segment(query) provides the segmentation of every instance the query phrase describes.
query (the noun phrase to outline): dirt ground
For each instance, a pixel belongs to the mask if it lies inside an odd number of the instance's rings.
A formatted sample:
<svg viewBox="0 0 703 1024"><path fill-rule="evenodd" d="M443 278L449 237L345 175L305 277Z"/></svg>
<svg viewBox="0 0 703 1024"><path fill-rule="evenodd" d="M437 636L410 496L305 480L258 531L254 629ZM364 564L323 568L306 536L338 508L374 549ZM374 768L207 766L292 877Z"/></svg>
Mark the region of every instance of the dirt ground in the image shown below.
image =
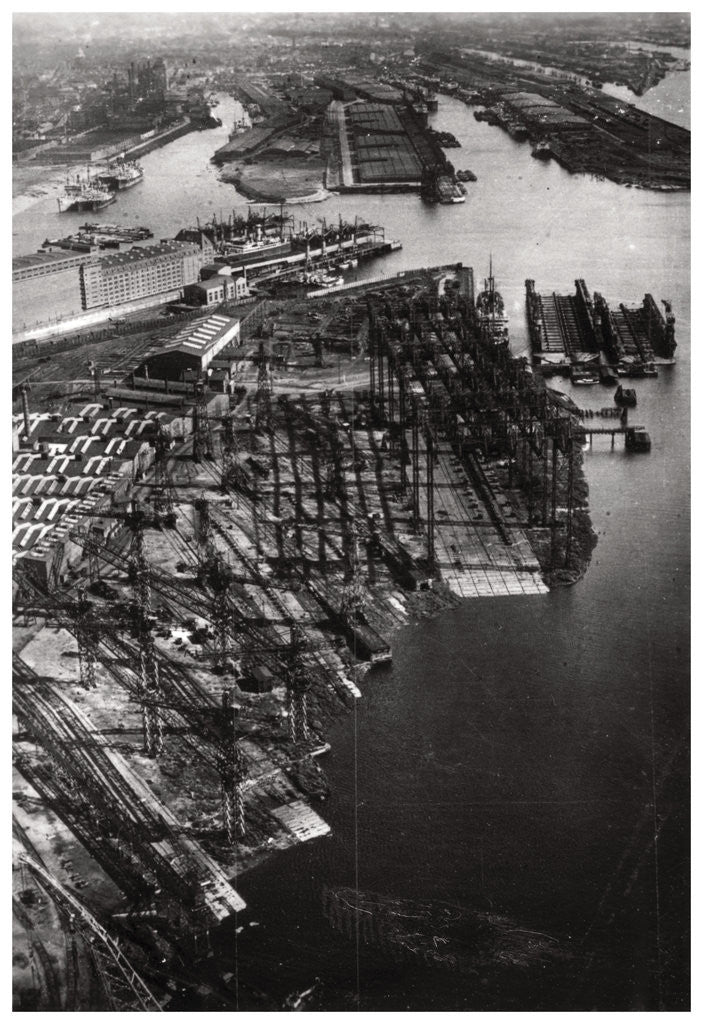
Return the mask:
<svg viewBox="0 0 703 1024"><path fill-rule="evenodd" d="M262 163L241 164L234 168L226 168L221 175L222 180L235 183L240 190L251 197L269 201L279 201L283 199L291 199L309 195L321 189L323 185L324 161L316 157L309 159L294 158L274 160L268 159Z"/></svg>

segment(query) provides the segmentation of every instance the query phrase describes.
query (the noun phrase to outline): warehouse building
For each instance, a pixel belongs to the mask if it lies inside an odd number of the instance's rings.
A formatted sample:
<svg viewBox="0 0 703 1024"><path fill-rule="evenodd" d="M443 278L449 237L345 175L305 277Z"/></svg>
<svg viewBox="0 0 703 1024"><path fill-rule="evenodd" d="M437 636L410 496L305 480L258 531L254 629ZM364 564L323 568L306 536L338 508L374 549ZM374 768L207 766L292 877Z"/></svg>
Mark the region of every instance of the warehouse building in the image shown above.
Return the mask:
<svg viewBox="0 0 703 1024"><path fill-rule="evenodd" d="M203 256L199 247L196 243L168 241L155 245L137 247L100 258L99 263L99 272L94 272L92 267L86 281L86 310L103 305L114 306L153 295L182 290L189 284L195 283L198 279Z"/></svg>
<svg viewBox="0 0 703 1024"><path fill-rule="evenodd" d="M72 416L50 413L32 413L29 417L29 431L22 415L13 417L13 436L18 442L13 446L12 509L13 562L20 558L43 585L57 582L67 565L77 558L82 548L80 536L89 521L84 517L110 505L129 500L134 483L140 480L154 460L154 437L159 427L168 437L181 438L189 429L185 418L155 411L141 412L135 407L105 408L100 403L91 403ZM118 525L108 518L111 527Z"/></svg>
<svg viewBox="0 0 703 1024"><path fill-rule="evenodd" d="M185 290L185 302L197 305L211 305L226 301L239 301L247 297L249 293L245 276L241 275L234 276L226 272L230 268L224 267L221 273L205 273L205 267L202 273L203 280L194 284L187 286Z"/></svg>
<svg viewBox="0 0 703 1024"><path fill-rule="evenodd" d="M56 322L74 315L79 315L85 310L84 295L83 268L90 268L97 259L91 255L62 252L38 252L13 258L12 292L13 330L18 331L44 323Z"/></svg>
<svg viewBox="0 0 703 1024"><path fill-rule="evenodd" d="M206 376L211 363L228 347L237 347L240 343L240 325L238 320L215 314L191 323L174 337L162 343L157 351L150 352L136 372L137 376L173 381L185 381L193 375Z"/></svg>
<svg viewBox="0 0 703 1024"><path fill-rule="evenodd" d="M34 329L47 324L57 323L102 308L114 309L128 303L152 297L172 300L182 297L185 286L197 282L205 255L199 245L193 242L166 241L156 245L136 246L129 250L104 256L58 252L41 252L13 258L13 332Z"/></svg>

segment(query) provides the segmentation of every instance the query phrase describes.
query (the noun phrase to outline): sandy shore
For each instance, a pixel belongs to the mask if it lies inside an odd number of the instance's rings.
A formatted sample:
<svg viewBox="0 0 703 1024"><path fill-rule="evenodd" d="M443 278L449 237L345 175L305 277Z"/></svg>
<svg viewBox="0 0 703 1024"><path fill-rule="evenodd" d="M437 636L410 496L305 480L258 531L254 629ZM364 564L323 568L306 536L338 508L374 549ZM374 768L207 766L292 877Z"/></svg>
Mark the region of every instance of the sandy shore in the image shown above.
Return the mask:
<svg viewBox="0 0 703 1024"><path fill-rule="evenodd" d="M56 196L63 190L67 177L86 172L83 164L68 166L64 164L40 164L33 162L25 164L12 164L12 216L20 214L48 196Z"/></svg>

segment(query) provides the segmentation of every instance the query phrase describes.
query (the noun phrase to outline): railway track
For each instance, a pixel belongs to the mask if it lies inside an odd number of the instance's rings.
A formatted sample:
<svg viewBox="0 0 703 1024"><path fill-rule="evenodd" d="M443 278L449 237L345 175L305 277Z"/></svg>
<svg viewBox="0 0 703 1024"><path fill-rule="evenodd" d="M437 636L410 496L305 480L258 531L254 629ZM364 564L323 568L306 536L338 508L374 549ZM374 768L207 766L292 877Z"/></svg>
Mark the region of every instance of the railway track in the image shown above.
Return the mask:
<svg viewBox="0 0 703 1024"><path fill-rule="evenodd" d="M34 673L16 654L13 659L13 709L53 765L56 782L51 805L59 816L67 818L70 828L81 815L88 824L77 833L80 839L89 831L91 839L88 849L96 848L95 835L102 836L98 858L115 880L135 896L145 896L145 881L154 896L161 890L196 919L217 915L216 909L203 900L202 884L213 882L221 887L225 876L195 842L184 835L176 819L134 774L120 755L111 751L79 708ZM243 903L233 890L224 896L235 909L241 909ZM30 758L25 756L19 770L25 769ZM73 804L72 812L66 813L68 804Z"/></svg>

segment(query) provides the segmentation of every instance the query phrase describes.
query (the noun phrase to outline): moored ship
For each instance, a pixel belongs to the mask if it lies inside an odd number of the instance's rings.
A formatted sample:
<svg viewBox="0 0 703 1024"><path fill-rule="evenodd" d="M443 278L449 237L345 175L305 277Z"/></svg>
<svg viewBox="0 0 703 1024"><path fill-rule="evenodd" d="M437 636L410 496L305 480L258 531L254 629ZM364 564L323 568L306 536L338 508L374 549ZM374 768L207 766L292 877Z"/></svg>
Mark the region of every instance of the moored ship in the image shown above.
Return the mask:
<svg viewBox="0 0 703 1024"><path fill-rule="evenodd" d="M122 159L113 163L108 163L107 168L97 174L96 180L98 184L114 192L126 190L138 184L142 179L144 174L143 169L139 163L132 161L126 161Z"/></svg>
<svg viewBox="0 0 703 1024"><path fill-rule="evenodd" d="M505 314L503 297L496 289L492 268L492 256L489 265L489 276L484 281L484 289L478 294L476 303L479 325L489 338L495 343L508 341L509 317Z"/></svg>
<svg viewBox="0 0 703 1024"><path fill-rule="evenodd" d="M85 181L77 185L67 186L63 194L57 197L59 212L78 211L96 211L104 208L115 201L115 194L107 189L90 181Z"/></svg>

